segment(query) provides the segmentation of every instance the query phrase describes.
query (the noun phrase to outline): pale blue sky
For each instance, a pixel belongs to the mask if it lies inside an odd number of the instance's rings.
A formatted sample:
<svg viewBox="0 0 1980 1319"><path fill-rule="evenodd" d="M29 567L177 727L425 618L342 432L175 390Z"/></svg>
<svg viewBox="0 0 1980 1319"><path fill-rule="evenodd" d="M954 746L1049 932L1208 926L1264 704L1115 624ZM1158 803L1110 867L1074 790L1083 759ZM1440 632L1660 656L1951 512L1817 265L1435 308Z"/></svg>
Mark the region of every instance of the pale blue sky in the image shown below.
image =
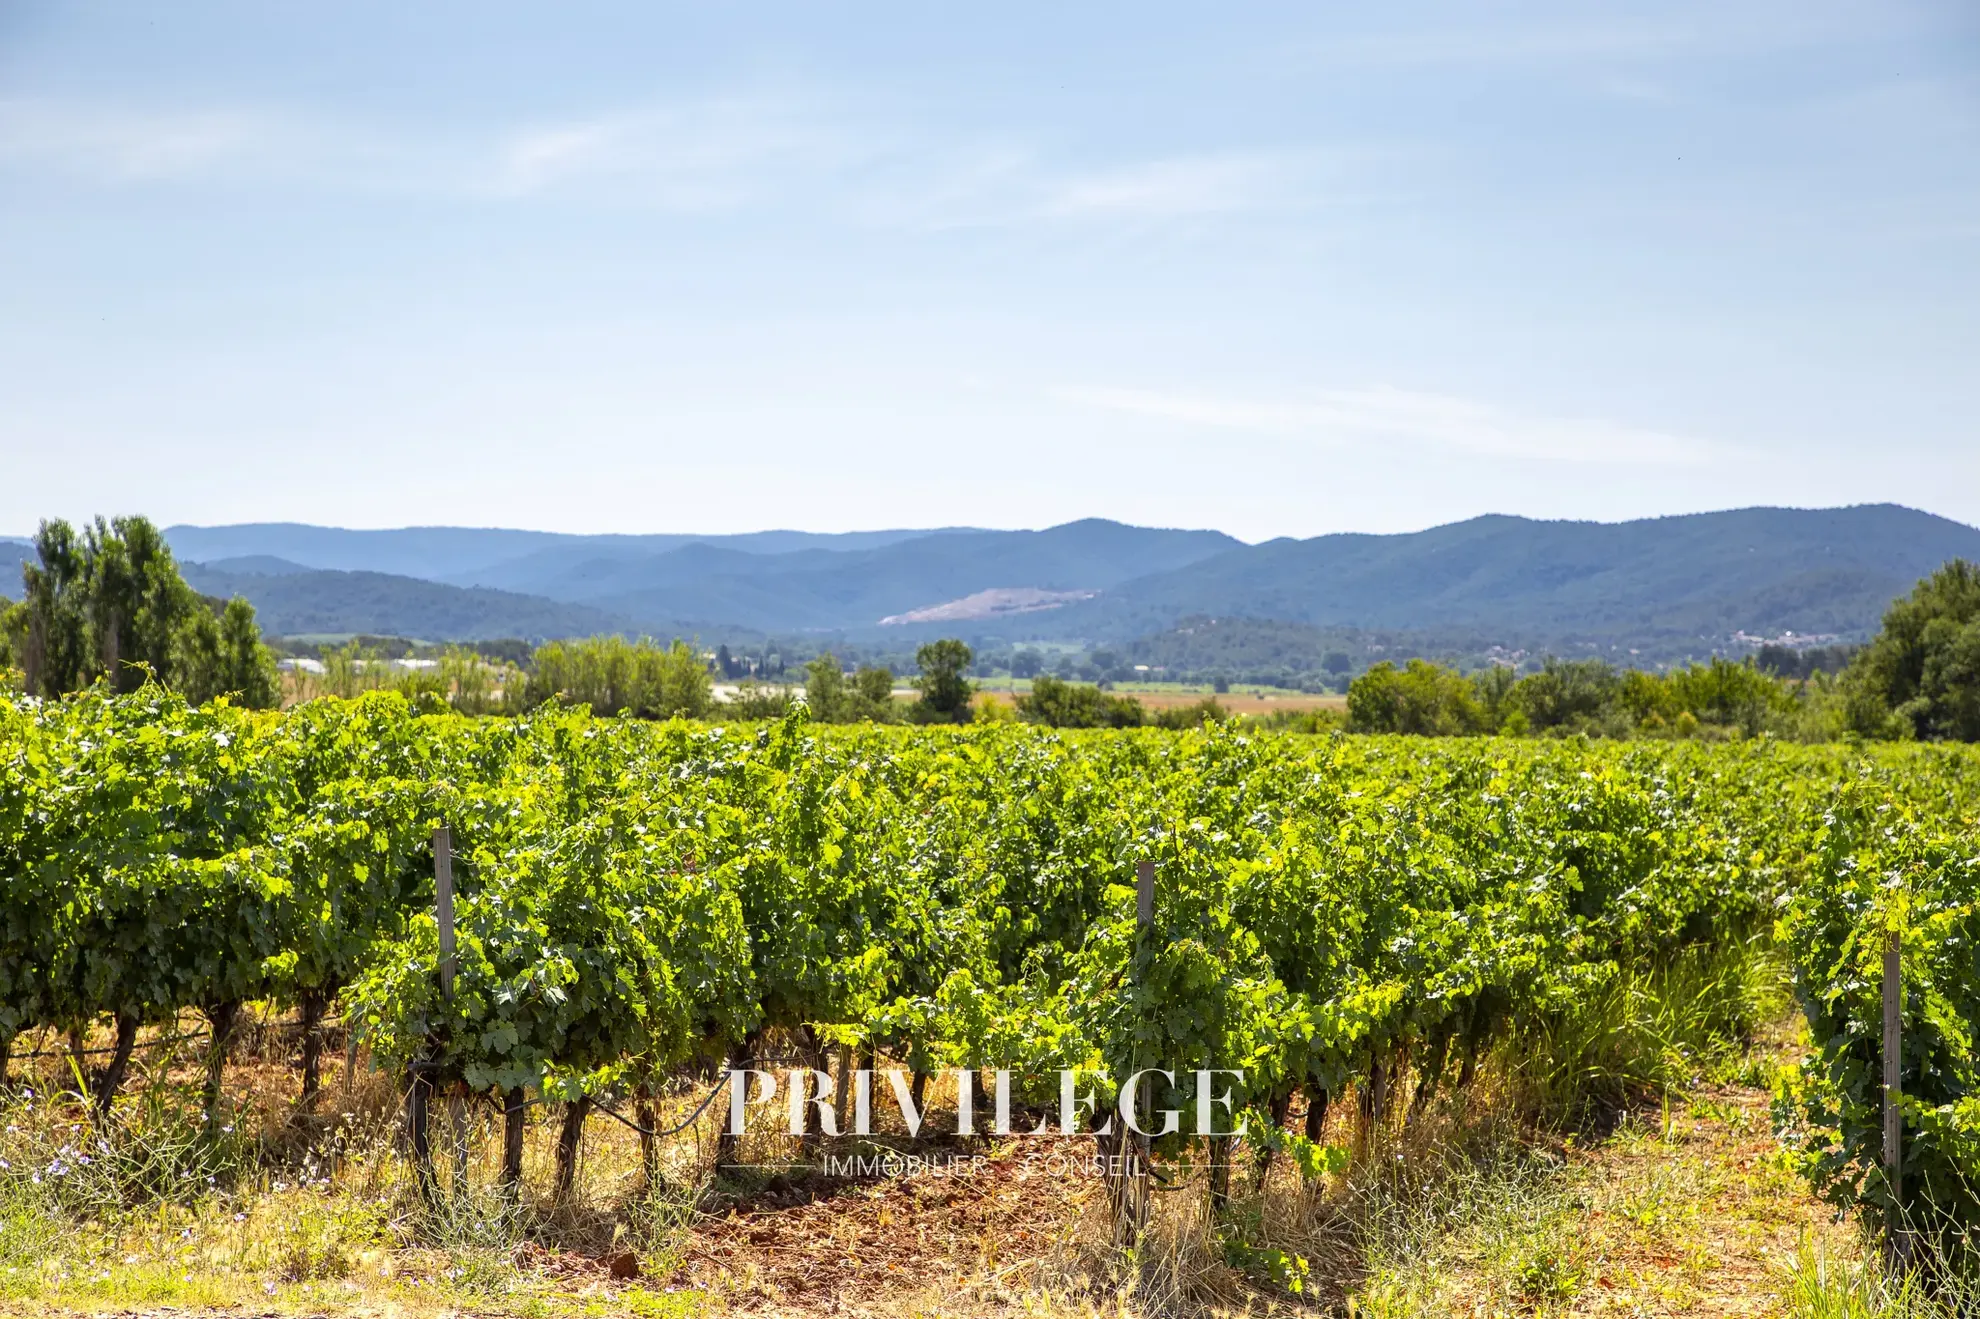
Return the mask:
<svg viewBox="0 0 1980 1319"><path fill-rule="evenodd" d="M1265 536L1416 528L1488 511L1606 519L1764 503L1902 502L1980 524L1980 5L1722 0L1652 6L1064 5L49 5L0 0L0 531L29 531L39 516L140 510L167 522L459 523L595 532L1043 524L1089 515Z"/></svg>

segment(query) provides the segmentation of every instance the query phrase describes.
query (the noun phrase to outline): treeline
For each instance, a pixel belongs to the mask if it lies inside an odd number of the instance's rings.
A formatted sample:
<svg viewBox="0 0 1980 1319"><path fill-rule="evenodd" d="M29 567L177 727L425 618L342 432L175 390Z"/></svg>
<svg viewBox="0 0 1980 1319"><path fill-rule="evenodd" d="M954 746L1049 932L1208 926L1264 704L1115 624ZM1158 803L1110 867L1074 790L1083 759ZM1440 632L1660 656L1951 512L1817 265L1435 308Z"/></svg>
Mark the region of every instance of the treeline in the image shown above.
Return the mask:
<svg viewBox="0 0 1980 1319"><path fill-rule="evenodd" d="M495 662L466 647L450 647L410 670L397 669L354 642L324 653L325 673L313 681L322 694L349 696L365 690L396 689L417 704L443 703L468 714L522 714L551 702L586 709L594 715L650 719L731 717L747 719L780 718L803 700L814 723L967 723L973 719L973 689L965 677L973 658L969 647L956 639L932 642L917 650L916 700L894 701L895 675L888 668L862 665L850 675L831 653L816 656L805 668L803 687L771 686L746 677L726 699L718 699L714 685L721 668L683 640L661 643L606 636L546 643L530 653L526 666Z"/></svg>
<svg viewBox="0 0 1980 1319"><path fill-rule="evenodd" d="M1227 711L1212 697L1186 706L1151 711L1133 696L1116 695L1093 686L1079 685L1048 676L1034 678L1030 692L1015 698L1016 717L1025 722L1063 728L1128 728L1146 726L1189 728L1229 718Z"/></svg>
<svg viewBox="0 0 1980 1319"><path fill-rule="evenodd" d="M594 714L625 714L643 718L700 717L707 713L713 705L712 680L704 661L683 640L664 647L648 641L630 642L621 637L613 636L547 644L538 649L522 693L522 708L532 708L553 699L589 707Z"/></svg>
<svg viewBox="0 0 1980 1319"><path fill-rule="evenodd" d="M1286 658L1291 643L1282 643L1266 655L1241 656L1228 662L1187 655L1178 660L1159 644L1173 634L1141 638L1122 647L1097 646L1082 653L1050 653L1028 646L988 653L977 669L983 674L1006 673L1019 680L1047 676L1066 683L1090 683L1106 689L1118 684L1155 680L1193 685L1211 685L1220 693L1235 685L1252 685L1319 693L1343 689L1356 662L1346 650L1334 649ZM1249 634L1268 633L1282 625L1254 623L1248 620L1225 620L1243 625ZM1284 629L1305 640L1314 631L1298 625L1283 625Z"/></svg>
<svg viewBox="0 0 1980 1319"><path fill-rule="evenodd" d="M1612 737L1655 735L1686 737L1716 730L1750 736L1763 732L1790 733L1805 701L1782 681L1748 663L1719 658L1660 675L1639 670L1618 670L1599 659L1567 661L1548 659L1539 671L1522 677L1507 667L1491 667L1469 675L1417 658L1400 667L1387 661L1376 665L1348 685L1348 725L1353 731L1409 733L1436 736L1578 733Z"/></svg>
<svg viewBox="0 0 1980 1319"><path fill-rule="evenodd" d="M1607 737L1773 735L1811 742L1853 736L1884 739L1980 741L1980 567L1954 559L1889 608L1878 636L1834 671L1840 652L1817 653L1793 665L1795 676L1780 676L1788 657L1770 653L1739 662L1720 657L1660 674L1614 668L1602 660L1546 661L1539 671L1522 677L1509 668L1493 667L1468 675L1425 660L1377 664L1348 685L1348 725L1353 731L1447 735L1583 733Z"/></svg>
<svg viewBox="0 0 1980 1319"><path fill-rule="evenodd" d="M297 703L322 695L349 698L368 691L396 690L422 709L449 707L463 714L521 714L554 700L603 716L620 715L653 719L706 717L715 707L712 678L702 657L683 640L665 644L613 635L547 643L525 653L527 665L490 657L477 648L450 646L422 654L388 655L389 648L355 638L341 646L320 648L320 674L296 669L288 696Z"/></svg>
<svg viewBox="0 0 1980 1319"><path fill-rule="evenodd" d="M102 683L115 693L128 693L155 679L197 703L224 695L250 708L269 708L279 703L280 685L273 653L263 644L252 606L239 596L224 602L195 592L185 581L160 531L144 517L97 518L79 531L62 519L43 522L33 542L39 562L23 562L23 599L13 604L0 598L0 676L9 673L27 695L50 698Z"/></svg>
<svg viewBox="0 0 1980 1319"><path fill-rule="evenodd" d="M915 700L903 703L893 700L895 673L883 666L861 665L848 676L840 659L828 652L815 657L805 668L804 700L814 721L831 723L904 722L927 724L971 723L977 715L972 703L974 692L967 676L975 657L971 647L957 639L944 639L919 646L915 658L919 676L911 681L919 691ZM786 709L791 698L782 697Z"/></svg>
<svg viewBox="0 0 1980 1319"><path fill-rule="evenodd" d="M291 669L283 703L300 703L323 695L349 699L374 690L396 690L424 709L445 703L460 713L477 715L515 712L526 689L522 669L513 663L493 662L478 648L458 645L441 648L435 653L415 656L401 638L380 646L379 638L358 637L336 647L320 647L319 674L300 668Z"/></svg>

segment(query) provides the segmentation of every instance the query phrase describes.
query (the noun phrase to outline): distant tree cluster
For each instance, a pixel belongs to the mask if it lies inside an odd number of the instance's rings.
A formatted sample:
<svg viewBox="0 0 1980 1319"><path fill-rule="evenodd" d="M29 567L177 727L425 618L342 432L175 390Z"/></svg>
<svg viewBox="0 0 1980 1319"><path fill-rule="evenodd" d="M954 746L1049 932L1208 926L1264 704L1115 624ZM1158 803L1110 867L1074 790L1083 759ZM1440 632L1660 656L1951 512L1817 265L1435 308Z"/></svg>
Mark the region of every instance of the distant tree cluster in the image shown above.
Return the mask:
<svg viewBox="0 0 1980 1319"><path fill-rule="evenodd" d="M1094 686L1071 683L1047 675L1035 677L1030 693L1016 697L1016 708L1022 720L1062 728L1140 727L1145 721L1145 711L1141 703L1132 697L1113 695Z"/></svg>
<svg viewBox="0 0 1980 1319"><path fill-rule="evenodd" d="M784 678L790 666L796 662L778 643L766 642L754 648L739 643L734 647L726 642L719 644L711 665L715 677L731 681L764 681Z"/></svg>
<svg viewBox="0 0 1980 1319"><path fill-rule="evenodd" d="M876 722L898 722L902 717L892 698L894 676L890 669L862 665L847 679L840 659L828 652L815 657L806 667L805 699L814 720L831 723Z"/></svg>
<svg viewBox="0 0 1980 1319"><path fill-rule="evenodd" d="M1349 726L1355 730L1430 734L1583 732L1613 736L1769 733L1812 740L1849 735L1877 738L1980 741L1980 566L1955 558L1887 608L1880 633L1863 648L1829 647L1800 651L1770 645L1742 663L1720 657L1660 674L1614 669L1600 660L1548 661L1524 678L1496 666L1468 677L1424 660L1377 664L1349 685Z"/></svg>
<svg viewBox="0 0 1980 1319"><path fill-rule="evenodd" d="M491 659L481 648L459 645L415 648L403 639L360 637L338 646L318 647L321 674L298 669L290 675L289 698L298 703L322 696L349 698L372 690L397 690L421 709L452 709L468 715L515 714L527 708L527 681L520 666Z"/></svg>
<svg viewBox="0 0 1980 1319"><path fill-rule="evenodd" d="M1512 735L1580 732L1606 736L1692 736L1710 729L1750 736L1766 731L1799 735L1818 727L1797 691L1753 664L1719 657L1660 675L1639 670L1618 670L1601 660L1545 661L1538 671L1522 677L1498 665L1469 676L1418 658L1402 666L1381 662L1349 684L1348 723L1351 730L1446 736L1497 733Z"/></svg>
<svg viewBox="0 0 1980 1319"><path fill-rule="evenodd" d="M1047 675L1034 680L1030 693L1016 697L1016 711L1022 721L1063 728L1126 728L1149 726L1176 728L1193 727L1230 718L1226 709L1211 697L1190 704L1151 712L1137 698L1112 694L1094 686L1070 683Z"/></svg>
<svg viewBox="0 0 1980 1319"><path fill-rule="evenodd" d="M642 718L705 717L713 707L712 679L702 658L682 640L665 647L647 639L634 642L615 635L576 641L552 642L536 649L523 703L528 708L553 699L587 706L595 715L629 715Z"/></svg>
<svg viewBox="0 0 1980 1319"><path fill-rule="evenodd" d="M185 582L161 533L143 517L124 517L87 524L80 532L63 520L43 522L34 541L38 562L23 563L23 599L7 607L0 622L7 668L18 670L21 687L28 694L51 699L101 682L114 692L130 692L153 679L200 703L223 694L246 706L263 709L280 703L280 683L272 651L263 644L251 604L238 597L224 603L199 595Z"/></svg>
<svg viewBox="0 0 1980 1319"><path fill-rule="evenodd" d="M942 639L922 645L915 654L920 673L913 683L919 690L917 699L902 706L893 702L894 674L888 667L862 664L848 677L841 660L829 652L820 654L807 665L804 698L814 720L833 723L867 722L968 723L975 719L974 689L967 676L974 661L973 649L958 639Z"/></svg>

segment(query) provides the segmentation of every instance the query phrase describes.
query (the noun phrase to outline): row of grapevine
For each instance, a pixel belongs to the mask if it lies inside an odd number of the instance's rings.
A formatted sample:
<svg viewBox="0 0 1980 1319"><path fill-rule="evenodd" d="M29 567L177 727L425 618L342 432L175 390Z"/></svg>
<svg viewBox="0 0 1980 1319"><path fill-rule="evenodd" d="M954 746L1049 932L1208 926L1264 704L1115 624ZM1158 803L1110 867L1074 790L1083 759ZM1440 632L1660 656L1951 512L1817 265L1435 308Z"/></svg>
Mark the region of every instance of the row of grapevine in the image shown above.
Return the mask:
<svg viewBox="0 0 1980 1319"><path fill-rule="evenodd" d="M1840 1206L1863 1209L1887 1228L1927 1234L1945 1256L1980 1251L1980 968L1980 818L1976 816L1973 758L1944 753L1930 773L1901 774L1867 765L1833 797L1819 826L1809 882L1792 893L1783 926L1793 951L1797 992L1809 1020L1814 1049L1795 1097L1806 1136L1805 1162L1819 1188ZM1902 990L1901 1056L1902 1163L1894 1186L1883 1170L1883 1007L1886 945L1895 937Z"/></svg>
<svg viewBox="0 0 1980 1319"><path fill-rule="evenodd" d="M802 712L758 727L639 723L553 708L514 720L417 713L395 694L315 702L280 716L185 704L152 689L0 708L0 1045L24 1030L116 1021L120 1049L97 1083L106 1105L137 1029L198 1008L221 1039L245 999L291 1003L313 1024L335 1003L381 1063L516 1103L525 1093L573 1100L748 1056L771 1029L869 1045L916 1068L1006 1067L1040 1085L1059 1067L1120 1079L1139 1066L1173 1068L1184 1104L1195 1068L1244 1069L1238 1104L1282 1117L1299 1091L1315 1113L1352 1087L1376 1103L1407 1065L1421 1103L1503 1030L1529 1028L1617 977L1699 943L1769 935L1782 908L1832 1082L1810 1091L1846 1095L1832 1166L1860 1168L1872 1054L1858 932L1881 919L1905 923L1921 1066L1946 1084L1911 1089L1919 1159L1975 1170L1969 1024L1975 1007L1972 807L1980 798L1980 760L1947 749L1278 737L1232 729L1067 733L1020 726L818 728ZM430 838L444 821L455 844L457 967L451 996L440 993ZM1135 869L1155 865L1153 922L1136 920Z"/></svg>

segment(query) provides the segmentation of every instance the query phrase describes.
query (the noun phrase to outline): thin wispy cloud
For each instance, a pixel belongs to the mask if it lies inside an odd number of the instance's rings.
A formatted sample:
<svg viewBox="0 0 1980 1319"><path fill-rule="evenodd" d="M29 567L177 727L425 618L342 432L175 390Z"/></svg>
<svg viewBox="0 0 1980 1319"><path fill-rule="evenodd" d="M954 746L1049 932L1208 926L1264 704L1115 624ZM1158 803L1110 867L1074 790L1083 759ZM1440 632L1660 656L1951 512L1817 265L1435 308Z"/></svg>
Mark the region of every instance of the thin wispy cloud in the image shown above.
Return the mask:
<svg viewBox="0 0 1980 1319"><path fill-rule="evenodd" d="M1125 214L1148 217L1192 215L1250 209L1287 198L1301 172L1297 163L1284 157L1253 153L1233 153L1158 160L1077 176L1054 185L1040 211L1045 215L1066 216Z"/></svg>
<svg viewBox="0 0 1980 1319"><path fill-rule="evenodd" d="M901 151L862 183L852 208L860 218L879 225L924 230L1127 224L1139 227L1270 212L1290 212L1347 198L1338 183L1348 169L1324 153L1242 149L1155 156L1131 161L1070 164L1007 141L962 151L929 144Z"/></svg>
<svg viewBox="0 0 1980 1319"><path fill-rule="evenodd" d="M288 187L299 186L348 191L422 191L459 186L463 179L458 152L451 144L384 132L365 125L327 120L283 108L263 106L143 106L48 99L0 100L0 168L51 172L98 186L131 187L219 180Z"/></svg>
<svg viewBox="0 0 1980 1319"><path fill-rule="evenodd" d="M838 121L802 101L775 97L727 97L610 115L588 120L528 127L508 136L499 147L495 190L519 196L561 190L606 191L639 200L689 208L722 207L822 186L878 158L885 150L882 135Z"/></svg>
<svg viewBox="0 0 1980 1319"><path fill-rule="evenodd" d="M506 181L518 191L534 190L569 174L593 168L613 154L615 131L609 124L585 124L527 130L510 141L506 156Z"/></svg>
<svg viewBox="0 0 1980 1319"><path fill-rule="evenodd" d="M808 119L801 107L734 97L581 120L464 132L408 131L357 121L327 121L304 113L256 107L137 107L56 100L0 100L0 167L49 171L108 186L139 186L177 180L223 178L270 185L434 194L483 199L526 198L562 191L688 208L732 205L814 184L859 161L862 149L851 133Z"/></svg>
<svg viewBox="0 0 1980 1319"><path fill-rule="evenodd" d="M772 94L723 96L473 132L389 132L374 124L334 123L263 109L137 109L62 102L0 101L0 167L47 169L106 186L140 186L182 179L213 178L354 192L414 193L513 205L554 199L692 212L800 205L855 225L926 230L1031 224L1154 223L1302 206L1323 170L1318 154L1243 149L1070 162L1014 138L961 143L850 110L826 95Z"/></svg>
<svg viewBox="0 0 1980 1319"><path fill-rule="evenodd" d="M1066 387L1055 392L1066 402L1180 424L1344 445L1373 438L1406 441L1466 454L1575 463L1694 465L1732 455L1730 450L1696 438L1599 419L1525 415L1470 399L1383 386L1369 389L1315 391L1291 401L1241 399L1205 394L1099 387Z"/></svg>
<svg viewBox="0 0 1980 1319"><path fill-rule="evenodd" d="M115 181L134 182L170 179L208 172L229 161L237 161L266 147L267 126L252 116L237 112L202 110L167 112L143 112L112 106L84 106L40 100L0 100L0 161L30 162Z"/></svg>
<svg viewBox="0 0 1980 1319"><path fill-rule="evenodd" d="M803 195L824 212L879 226L936 229L1112 219L1147 221L1262 209L1295 202L1313 163L1291 154L1237 150L1070 166L1016 140L963 145L834 113L828 105L737 99L530 129L510 137L503 150L498 189L520 196L579 190L690 205L731 206Z"/></svg>

